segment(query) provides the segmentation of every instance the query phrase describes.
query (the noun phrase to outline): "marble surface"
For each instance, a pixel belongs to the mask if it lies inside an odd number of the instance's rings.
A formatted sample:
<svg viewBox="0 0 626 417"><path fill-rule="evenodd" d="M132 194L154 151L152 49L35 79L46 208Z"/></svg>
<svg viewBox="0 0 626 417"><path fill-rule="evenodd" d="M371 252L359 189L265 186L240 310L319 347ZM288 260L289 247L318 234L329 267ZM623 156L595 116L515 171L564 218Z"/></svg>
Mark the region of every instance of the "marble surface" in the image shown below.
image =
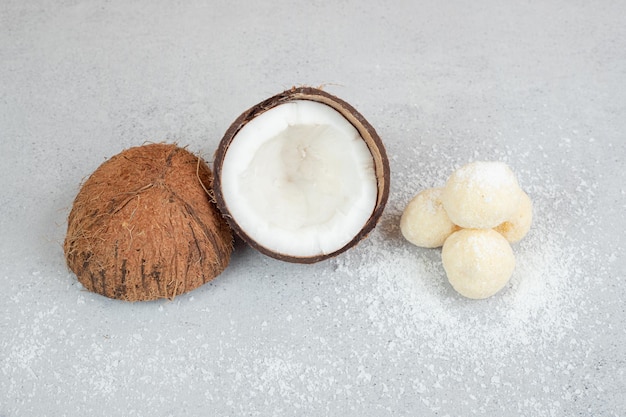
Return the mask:
<svg viewBox="0 0 626 417"><path fill-rule="evenodd" d="M0 252L0 416L364 416L431 415L622 416L626 414L626 259L624 255L626 124L626 2L612 0L589 2L557 0L521 2L483 1L256 1L4 1L0 12ZM308 266L279 262L238 243L230 267L213 282L173 300L130 304L86 292L65 265L62 247L69 210L81 183L100 163L126 148L150 141L176 142L210 160L227 126L246 108L293 85L318 85L354 105L378 131L389 153L392 175L391 198L379 226L363 243L335 259ZM455 168L471 160L503 160L510 165L535 203L535 223L526 239L515 246L517 266L509 287L489 300L474 302L458 297L446 282L438 251L415 248L401 238L397 222L404 205L421 189L440 185Z"/></svg>

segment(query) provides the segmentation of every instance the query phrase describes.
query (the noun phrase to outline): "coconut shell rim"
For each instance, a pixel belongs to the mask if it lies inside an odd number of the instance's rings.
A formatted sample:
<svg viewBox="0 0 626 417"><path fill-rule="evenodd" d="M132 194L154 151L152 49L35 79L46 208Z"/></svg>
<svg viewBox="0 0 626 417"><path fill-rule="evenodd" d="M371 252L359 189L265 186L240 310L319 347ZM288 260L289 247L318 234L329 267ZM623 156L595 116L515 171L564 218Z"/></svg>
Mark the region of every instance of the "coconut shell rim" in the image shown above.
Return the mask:
<svg viewBox="0 0 626 417"><path fill-rule="evenodd" d="M367 236L375 227L382 216L389 196L390 188L390 167L384 144L373 126L351 105L345 101L318 88L304 86L291 88L264 100L246 110L229 126L219 144L215 154L213 167L214 181L214 197L218 207L230 227L239 237L256 250L268 256L279 260L296 263L311 264L334 257L353 247ZM280 105L295 100L307 100L319 102L328 105L337 111L355 127L366 144L374 160L374 166L378 192L375 206L370 216L356 235L347 243L335 251L312 256L296 256L274 251L264 246L252 238L243 230L232 216L222 193L221 183L223 162L230 145L240 130L249 122L263 113Z"/></svg>

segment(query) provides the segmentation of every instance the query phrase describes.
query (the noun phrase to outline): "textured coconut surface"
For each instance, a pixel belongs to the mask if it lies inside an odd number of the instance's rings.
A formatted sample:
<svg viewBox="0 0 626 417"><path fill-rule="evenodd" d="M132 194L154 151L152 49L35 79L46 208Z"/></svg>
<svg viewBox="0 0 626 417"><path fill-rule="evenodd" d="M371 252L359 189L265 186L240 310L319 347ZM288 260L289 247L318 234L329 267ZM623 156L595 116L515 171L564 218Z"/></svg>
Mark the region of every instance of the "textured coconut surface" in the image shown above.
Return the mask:
<svg viewBox="0 0 626 417"><path fill-rule="evenodd" d="M626 416L626 258L625 254L626 159L626 3L618 1L470 2L273 2L67 1L59 2L7 0L0 6L0 289L0 416L426 416ZM215 279L175 299L128 303L86 291L66 265L63 250L68 215L81 184L100 164L127 148L150 142L175 142L210 161L224 132L244 110L279 92L299 84L320 86L354 106L375 128L385 144L391 167L390 198L378 226L357 246L334 258L308 266L280 262L237 242L229 267ZM419 190L442 185L454 169L476 159L507 162L534 203L534 223L528 235L513 247L517 265L507 288L482 302L462 298L447 284L439 249L420 249L402 239L398 221L405 205Z"/></svg>
<svg viewBox="0 0 626 417"><path fill-rule="evenodd" d="M171 299L206 283L221 273L228 265L233 246L232 232L213 201L211 189L213 180L211 172L203 160L175 144L150 143L127 149L109 159L96 169L82 185L70 211L64 249L68 266L86 289L111 298L133 301L142 301L163 298Z"/></svg>

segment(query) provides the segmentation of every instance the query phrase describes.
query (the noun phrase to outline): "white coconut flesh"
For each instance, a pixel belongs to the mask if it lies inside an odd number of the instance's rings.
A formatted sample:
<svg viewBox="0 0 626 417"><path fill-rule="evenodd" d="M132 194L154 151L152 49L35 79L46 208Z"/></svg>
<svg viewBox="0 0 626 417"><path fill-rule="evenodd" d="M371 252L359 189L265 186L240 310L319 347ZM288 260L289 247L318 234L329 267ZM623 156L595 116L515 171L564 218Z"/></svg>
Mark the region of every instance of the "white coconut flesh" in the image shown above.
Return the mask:
<svg viewBox="0 0 626 417"><path fill-rule="evenodd" d="M293 100L272 108L257 116L240 129L230 144L222 164L221 191L229 213L243 231L258 244L276 253L297 257L310 257L332 253L344 247L358 234L371 216L376 204L378 190L372 154L356 128L334 108L318 102L307 100Z"/></svg>

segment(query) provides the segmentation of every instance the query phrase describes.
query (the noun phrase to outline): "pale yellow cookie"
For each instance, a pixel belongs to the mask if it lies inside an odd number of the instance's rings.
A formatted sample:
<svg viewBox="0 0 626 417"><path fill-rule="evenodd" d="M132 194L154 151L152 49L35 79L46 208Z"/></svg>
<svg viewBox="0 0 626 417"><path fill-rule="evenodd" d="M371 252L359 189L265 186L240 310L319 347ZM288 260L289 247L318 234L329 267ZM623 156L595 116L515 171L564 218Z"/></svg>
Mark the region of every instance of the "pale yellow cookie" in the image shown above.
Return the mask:
<svg viewBox="0 0 626 417"><path fill-rule="evenodd" d="M450 176L444 188L441 198L445 209L452 222L463 228L491 229L512 218L517 211L520 195L520 190L518 182L514 174L504 162L484 162L480 161L467 164L456 171Z"/></svg>
<svg viewBox="0 0 626 417"><path fill-rule="evenodd" d="M474 299L482 299L490 297L502 289L508 282L513 272L515 265L515 258L511 247L507 240L500 234L492 229L463 229L454 233L445 241L442 251L442 257L443 265L450 283L457 292L466 297Z"/></svg>
<svg viewBox="0 0 626 417"><path fill-rule="evenodd" d="M443 188L432 188L423 191L416 195L407 205L402 215L400 222L400 228L403 235L408 241L418 246L428 248L434 248L442 246L447 237L459 228L449 219L440 199Z"/></svg>
<svg viewBox="0 0 626 417"><path fill-rule="evenodd" d="M532 223L533 215L533 205L531 199L526 193L522 191L519 201L518 210L512 218L502 223L496 227L494 229L505 237L508 241L512 243L520 241L529 231Z"/></svg>

